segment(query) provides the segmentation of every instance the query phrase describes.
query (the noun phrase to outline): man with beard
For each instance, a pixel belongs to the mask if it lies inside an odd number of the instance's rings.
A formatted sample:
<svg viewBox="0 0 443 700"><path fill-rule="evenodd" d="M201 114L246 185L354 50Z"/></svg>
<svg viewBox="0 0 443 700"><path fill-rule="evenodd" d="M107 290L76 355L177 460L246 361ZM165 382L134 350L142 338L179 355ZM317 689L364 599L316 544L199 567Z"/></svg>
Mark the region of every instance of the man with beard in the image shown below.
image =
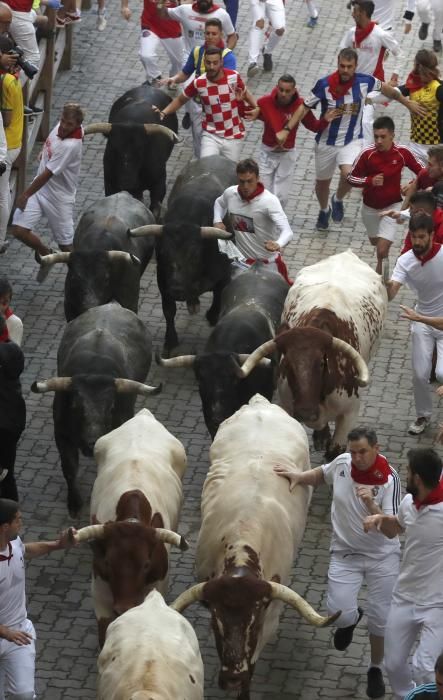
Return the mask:
<svg viewBox="0 0 443 700"><path fill-rule="evenodd" d="M427 316L443 316L443 250L440 244L433 242L434 224L432 217L422 212L411 216L409 229L411 237L412 249L402 255L398 259L391 278L386 284L389 301L394 298L403 284L407 284L417 295L416 311ZM436 375L438 382L443 384L443 332L423 323L413 322L411 326L412 338L412 355L413 387L417 418L409 427L408 432L412 435L418 435L424 432L429 425L432 412L432 398L429 382L432 364L432 357L435 344L437 352Z"/></svg>
<svg viewBox="0 0 443 700"><path fill-rule="evenodd" d="M352 430L348 435L348 451L340 455L330 463L302 473L295 473L283 465L275 465L274 472L290 481L290 491L296 486L311 486L315 488L325 483L334 488L331 511L332 531L330 550L331 556L328 573L328 589L327 604L328 610L341 609L341 614L336 623L337 628L334 634L334 647L343 652L352 642L354 630L363 616L363 611L358 605L358 595L364 580L368 588L367 617L371 654L367 677L367 695L371 698L380 698L386 693L382 673L384 653L385 626L393 590L399 570L400 548L398 537L388 541L377 530L367 539L362 527L362 518L370 514L376 514L380 517L395 517L400 503L401 487L397 472L391 467L385 457L380 454L376 431L366 427L360 427Z"/></svg>
<svg viewBox="0 0 443 700"><path fill-rule="evenodd" d="M397 515L373 514L364 520L364 531L370 534L381 533L390 539L405 533L403 556L386 625L385 641L386 645L385 664L392 690L394 700L401 700L413 690L416 683L432 683L434 679L434 664L443 647L443 498L442 461L434 449L421 448L408 451L407 494L401 502ZM418 640L412 663L414 679L408 662L409 654Z"/></svg>
<svg viewBox="0 0 443 700"><path fill-rule="evenodd" d="M328 230L330 217L335 222L341 222L344 217L343 199L352 187L346 179L356 158L363 146L362 114L366 98L370 92L380 92L389 99L398 101L410 111L420 116L426 115L426 109L402 96L398 90L374 77L363 73L357 73L357 52L351 48L344 48L339 52L337 71L318 80L310 95L287 122L285 129L278 132L276 138L281 147L288 140L289 134L306 114L320 104L322 118L329 109L340 109L341 117L333 120L326 129L316 136L315 158L316 168L316 195L320 206L320 210L316 226L318 230ZM340 178L337 190L329 204L330 184L337 164L340 170Z"/></svg>
<svg viewBox="0 0 443 700"><path fill-rule="evenodd" d="M152 109L159 114L161 122L167 115L175 112L192 98L199 97L202 107L202 131L200 158L211 155L222 155L236 162L238 161L242 143L245 133L245 128L240 113L240 106L243 99L253 107L257 107L255 100L246 88L241 77L238 72L223 68L223 50L219 47L208 47L205 53L205 60L206 72L189 83L182 94L177 97L161 111L154 104Z"/></svg>

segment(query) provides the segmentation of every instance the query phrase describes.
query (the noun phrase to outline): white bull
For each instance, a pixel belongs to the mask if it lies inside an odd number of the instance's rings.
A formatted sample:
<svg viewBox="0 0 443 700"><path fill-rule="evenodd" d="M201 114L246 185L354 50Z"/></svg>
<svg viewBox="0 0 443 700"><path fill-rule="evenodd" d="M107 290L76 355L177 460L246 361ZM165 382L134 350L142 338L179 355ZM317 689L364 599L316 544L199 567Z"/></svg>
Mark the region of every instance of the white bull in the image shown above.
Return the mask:
<svg viewBox="0 0 443 700"><path fill-rule="evenodd" d="M92 591L101 644L108 625L116 616L141 603L149 589L154 585L164 594L167 588L168 552L164 543L173 544L183 549L187 548L186 542L176 532L183 497L181 481L186 468L186 455L182 444L146 409L142 409L136 416L98 440L94 452L98 470L91 497L91 525L77 532L77 540L92 540L94 554Z"/></svg>
<svg viewBox="0 0 443 700"><path fill-rule="evenodd" d="M222 688L237 689L242 700L249 698L249 684L256 661L263 647L277 628L282 602L292 605L312 624L323 625L332 621L318 615L305 601L287 586L293 561L304 532L310 495L308 487L298 487L291 493L285 480L277 476L273 469L277 463L301 471L309 469L309 454L307 437L302 426L282 409L270 403L260 395L256 396L219 427L210 451L211 465L204 485L202 499L202 523L197 546L197 572L200 583L182 594L172 606L180 611L196 600L204 601L210 608L217 647L221 662L219 683Z"/></svg>
<svg viewBox="0 0 443 700"><path fill-rule="evenodd" d="M347 435L355 422L360 407L359 388L369 383L367 363L377 346L387 312L387 293L380 276L349 249L300 270L287 296L282 316L282 326L288 330L257 349L241 369L246 377L262 358L278 349L282 354L279 370L278 388L280 403L290 414L314 430L313 438L316 449L327 448L326 455L331 459L345 449ZM335 421L335 431L331 440L328 421Z"/></svg>
<svg viewBox="0 0 443 700"><path fill-rule="evenodd" d="M109 626L104 647L98 658L98 700L203 700L203 689L204 671L197 638L191 624L177 612L166 605L165 601L158 591L151 591L142 604L126 612Z"/></svg>

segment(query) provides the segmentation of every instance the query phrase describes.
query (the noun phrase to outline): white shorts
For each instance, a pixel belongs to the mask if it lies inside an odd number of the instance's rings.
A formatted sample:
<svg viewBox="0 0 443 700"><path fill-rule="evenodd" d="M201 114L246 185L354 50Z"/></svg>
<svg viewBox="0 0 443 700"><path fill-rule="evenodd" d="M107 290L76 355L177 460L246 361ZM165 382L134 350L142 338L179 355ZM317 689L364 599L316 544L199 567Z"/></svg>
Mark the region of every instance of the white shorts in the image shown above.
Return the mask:
<svg viewBox="0 0 443 700"><path fill-rule="evenodd" d="M380 211L367 206L363 202L362 207L362 220L370 239L381 238L394 242L396 231L398 227L397 221L388 216L380 217ZM387 209L401 210L401 202L389 206Z"/></svg>
<svg viewBox="0 0 443 700"><path fill-rule="evenodd" d="M33 638L30 644L19 646L4 639L0 639L0 697L17 695L24 698L34 698L35 658L35 631L32 623L29 619L25 621L13 628L32 634Z"/></svg>
<svg viewBox="0 0 443 700"><path fill-rule="evenodd" d="M201 143L200 158L211 155L218 155L223 156L237 163L240 159L240 154L243 143L243 139L230 139L224 138L210 132L204 130L202 134Z"/></svg>
<svg viewBox="0 0 443 700"><path fill-rule="evenodd" d="M351 166L363 147L363 139L357 139L344 146L332 146L321 143L316 143L315 148L315 158L316 176L317 180L330 180L333 176L335 170L337 166L347 165Z"/></svg>
<svg viewBox="0 0 443 700"><path fill-rule="evenodd" d="M285 6L282 0L250 0L250 4L252 19L252 25L255 25L257 21L266 18L272 26L272 30L280 29L284 29L286 24L285 11Z"/></svg>
<svg viewBox="0 0 443 700"><path fill-rule="evenodd" d="M59 245L68 245L72 244L74 233L73 210L74 203L69 203L57 202L56 205L39 192L37 192L29 198L25 210L15 209L12 223L28 230L33 230L38 224L42 216L46 217L54 238Z"/></svg>

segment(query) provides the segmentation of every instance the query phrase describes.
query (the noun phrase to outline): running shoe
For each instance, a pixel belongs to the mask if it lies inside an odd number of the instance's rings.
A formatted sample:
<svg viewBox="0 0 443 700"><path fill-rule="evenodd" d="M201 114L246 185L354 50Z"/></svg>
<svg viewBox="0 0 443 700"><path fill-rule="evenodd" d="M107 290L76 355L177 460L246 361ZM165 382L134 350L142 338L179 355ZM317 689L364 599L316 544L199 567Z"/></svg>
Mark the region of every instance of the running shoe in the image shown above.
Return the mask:
<svg viewBox="0 0 443 700"><path fill-rule="evenodd" d="M273 70L273 66L272 55L268 53L264 53L263 56L263 70L266 72L270 72Z"/></svg>
<svg viewBox="0 0 443 700"><path fill-rule="evenodd" d="M308 28L313 29L316 27L317 27L318 21L318 17L310 17L306 25Z"/></svg>
<svg viewBox="0 0 443 700"><path fill-rule="evenodd" d="M342 201L337 201L334 193L331 199L332 217L333 222L341 222L344 217L344 206Z"/></svg>
<svg viewBox="0 0 443 700"><path fill-rule="evenodd" d="M317 221L316 226L317 230L328 230L329 228L329 220L331 216L331 208L329 207L328 211L326 211L320 210L319 212Z"/></svg>
<svg viewBox="0 0 443 700"><path fill-rule="evenodd" d="M414 422L409 425L408 432L411 435L420 435L428 428L430 420L426 417L418 417Z"/></svg>
<svg viewBox="0 0 443 700"><path fill-rule="evenodd" d="M260 71L260 70L256 62L249 64L247 71L247 77L251 78L252 77L256 76Z"/></svg>

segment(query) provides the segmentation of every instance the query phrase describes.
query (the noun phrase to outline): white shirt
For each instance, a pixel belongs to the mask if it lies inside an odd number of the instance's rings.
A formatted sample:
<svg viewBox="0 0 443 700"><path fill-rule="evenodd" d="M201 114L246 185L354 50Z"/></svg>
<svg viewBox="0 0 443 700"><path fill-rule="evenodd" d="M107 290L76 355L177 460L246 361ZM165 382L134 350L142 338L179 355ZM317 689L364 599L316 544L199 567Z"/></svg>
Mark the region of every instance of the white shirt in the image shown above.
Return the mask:
<svg viewBox="0 0 443 700"><path fill-rule="evenodd" d="M6 162L7 152L7 144L6 137L4 129L3 119L0 111L0 162Z"/></svg>
<svg viewBox="0 0 443 700"><path fill-rule="evenodd" d="M377 22L380 27L385 30L388 30L392 28L394 23L394 8L395 4L394 0L374 0L375 7L372 19Z"/></svg>
<svg viewBox="0 0 443 700"><path fill-rule="evenodd" d="M25 567L24 558L25 548L23 543L19 537L10 542L12 549L12 557L9 561L0 561L0 624L10 627L15 627L24 622L27 618L25 591ZM6 547L0 554L7 556L9 555L9 547Z"/></svg>
<svg viewBox="0 0 443 700"><path fill-rule="evenodd" d="M57 124L46 140L42 150L37 176L44 172L46 168L51 171L53 175L50 180L37 192L53 202L74 203L80 172L83 140L76 138L69 138L62 139L57 136L59 124Z"/></svg>
<svg viewBox="0 0 443 700"><path fill-rule="evenodd" d="M357 483L351 478L351 453L344 453L328 464L322 466L325 482L333 487L333 496L331 508L332 531L330 551L334 553L351 554L361 554L370 558L379 559L401 549L398 538L390 540L379 532L365 533L363 527L363 519L371 514L360 498L356 494ZM397 473L391 466L391 473L386 484L373 487L374 503L386 514L392 515L397 513L401 495L401 484Z"/></svg>
<svg viewBox="0 0 443 700"><path fill-rule="evenodd" d="M415 506L411 495L407 494L402 501L397 516L399 523L405 530L405 538L403 554L399 576L394 590L393 595L420 605L443 607L443 503L428 506L424 506L417 510Z"/></svg>
<svg viewBox="0 0 443 700"><path fill-rule="evenodd" d="M202 13L193 9L192 4L183 4L173 8L166 8L169 17L178 21L182 24L183 30L183 35L186 51L190 52L194 47L203 45L205 41L205 24L208 19L218 18L222 24L223 34L227 37L236 31L229 16L225 9L220 8L208 13Z"/></svg>
<svg viewBox="0 0 443 700"><path fill-rule="evenodd" d="M214 206L214 222L221 222L228 212L235 233L236 245L245 258L274 260L279 253L270 252L264 246L265 241L274 240L283 248L294 236L288 220L277 197L266 189L259 195L250 200L243 200L238 191L238 187L234 185L226 189L222 195L216 199Z"/></svg>
<svg viewBox="0 0 443 700"><path fill-rule="evenodd" d="M344 36L340 44L340 49L347 48L354 48L358 55L358 72L375 76L381 78L379 71L382 67L384 55L387 49L396 59L396 66L392 72L398 74L404 58L399 45L395 39L391 32L387 32L376 24L373 29L357 48L355 44L355 36L356 28L355 26L348 30Z"/></svg>
<svg viewBox="0 0 443 700"><path fill-rule="evenodd" d="M399 257L395 266L391 279L402 284L406 284L410 288L415 291L418 297L416 309L420 314L431 316L443 316L443 246L434 257L423 264L415 255L412 249Z"/></svg>

